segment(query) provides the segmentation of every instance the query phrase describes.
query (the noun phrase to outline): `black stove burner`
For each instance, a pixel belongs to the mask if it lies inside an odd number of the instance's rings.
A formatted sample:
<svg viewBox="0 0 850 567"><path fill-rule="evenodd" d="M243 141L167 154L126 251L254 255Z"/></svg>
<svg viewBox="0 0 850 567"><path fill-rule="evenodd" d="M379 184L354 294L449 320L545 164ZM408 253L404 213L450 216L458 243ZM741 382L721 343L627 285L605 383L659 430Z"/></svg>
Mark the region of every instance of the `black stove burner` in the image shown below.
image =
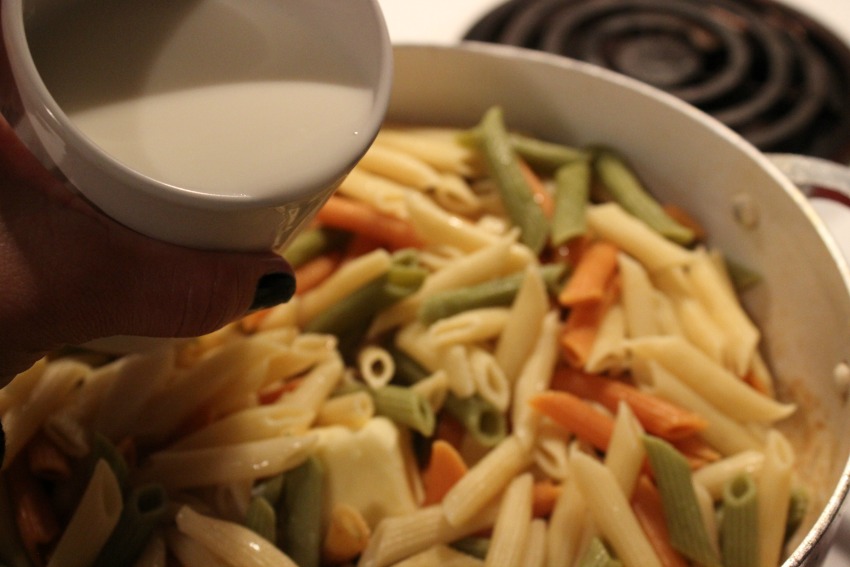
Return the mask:
<svg viewBox="0 0 850 567"><path fill-rule="evenodd" d="M771 0L510 0L483 17L469 31L464 39L509 44L555 53L603 66L656 86L704 110L738 132L763 151L796 153L850 162L850 49L830 31L804 14Z"/></svg>

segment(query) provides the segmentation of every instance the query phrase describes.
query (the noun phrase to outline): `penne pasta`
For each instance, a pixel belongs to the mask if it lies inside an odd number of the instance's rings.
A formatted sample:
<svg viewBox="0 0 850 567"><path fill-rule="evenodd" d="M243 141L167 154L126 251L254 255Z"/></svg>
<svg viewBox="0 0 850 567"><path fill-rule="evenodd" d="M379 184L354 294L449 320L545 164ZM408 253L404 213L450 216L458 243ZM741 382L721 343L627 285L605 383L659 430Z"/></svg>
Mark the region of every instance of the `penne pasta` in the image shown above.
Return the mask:
<svg viewBox="0 0 850 567"><path fill-rule="evenodd" d="M93 474L71 519L49 560L48 567L88 567L95 559L118 522L123 506L121 488L113 472L105 461L101 460L95 465Z"/></svg>
<svg viewBox="0 0 850 567"><path fill-rule="evenodd" d="M236 564L260 567L298 567L298 565L272 544L244 526L200 514L188 506L182 506L174 519L179 530L205 547L214 555L221 559L224 564Z"/></svg>
<svg viewBox="0 0 850 567"><path fill-rule="evenodd" d="M613 474L602 464L580 451L573 449L571 453L571 471L583 496L587 511L593 519L596 526L613 548L625 567L660 567L660 562L642 530Z"/></svg>
<svg viewBox="0 0 850 567"><path fill-rule="evenodd" d="M691 344L678 337L646 337L630 341L628 348L634 356L644 361L651 360L655 361L676 376L710 403L728 415L747 421L768 422L779 420L790 415L795 409L792 404L784 404L770 398L751 388L722 366L711 359Z"/></svg>
<svg viewBox="0 0 850 567"><path fill-rule="evenodd" d="M526 449L517 437L511 436L501 442L470 469L466 475L446 494L442 504L443 513L451 526L460 526L467 523L489 504L493 497L504 489L518 472L526 468L530 463L530 451Z"/></svg>
<svg viewBox="0 0 850 567"><path fill-rule="evenodd" d="M510 382L515 382L526 359L533 350L535 345L540 337L539 333L544 317L551 307L545 284L538 266L526 268L522 283L510 309L509 316L496 345L495 354L496 360Z"/></svg>
<svg viewBox="0 0 850 567"><path fill-rule="evenodd" d="M485 567L519 567L525 554L532 518L532 497L533 479L530 473L523 473L515 478L507 487L499 505L499 510L495 522L488 551L485 560Z"/></svg>

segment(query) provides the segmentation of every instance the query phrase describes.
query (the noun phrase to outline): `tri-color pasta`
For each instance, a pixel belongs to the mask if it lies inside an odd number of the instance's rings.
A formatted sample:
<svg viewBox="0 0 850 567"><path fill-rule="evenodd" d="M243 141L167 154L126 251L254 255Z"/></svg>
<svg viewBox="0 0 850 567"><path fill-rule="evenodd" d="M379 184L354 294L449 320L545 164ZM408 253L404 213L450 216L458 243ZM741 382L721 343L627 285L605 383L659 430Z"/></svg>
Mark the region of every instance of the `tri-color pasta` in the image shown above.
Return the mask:
<svg viewBox="0 0 850 567"><path fill-rule="evenodd" d="M497 107L467 130L388 125L311 227L284 250L300 281L291 303L250 314L215 333L120 358L71 348L52 353L0 390L0 415L7 442L0 475L0 564L21 567L45 565L166 567L298 565L302 567L477 566L776 566L785 553L786 538L800 522L801 493L793 447L781 432L782 423L798 409L792 401L777 398L758 329L740 304L721 253L710 248L695 220L683 224L654 199L624 157L607 148L575 148L510 131Z"/></svg>

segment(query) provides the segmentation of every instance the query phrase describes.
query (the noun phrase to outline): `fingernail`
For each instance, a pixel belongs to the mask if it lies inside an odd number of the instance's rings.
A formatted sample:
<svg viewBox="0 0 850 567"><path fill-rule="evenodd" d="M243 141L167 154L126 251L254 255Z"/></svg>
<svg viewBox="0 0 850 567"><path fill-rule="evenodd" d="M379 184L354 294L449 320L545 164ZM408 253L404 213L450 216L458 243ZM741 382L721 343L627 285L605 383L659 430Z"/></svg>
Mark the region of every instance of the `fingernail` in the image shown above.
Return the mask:
<svg viewBox="0 0 850 567"><path fill-rule="evenodd" d="M252 310L267 308L289 301L295 293L296 285L295 277L291 273L283 272L277 272L264 275L258 282L253 302L250 308Z"/></svg>

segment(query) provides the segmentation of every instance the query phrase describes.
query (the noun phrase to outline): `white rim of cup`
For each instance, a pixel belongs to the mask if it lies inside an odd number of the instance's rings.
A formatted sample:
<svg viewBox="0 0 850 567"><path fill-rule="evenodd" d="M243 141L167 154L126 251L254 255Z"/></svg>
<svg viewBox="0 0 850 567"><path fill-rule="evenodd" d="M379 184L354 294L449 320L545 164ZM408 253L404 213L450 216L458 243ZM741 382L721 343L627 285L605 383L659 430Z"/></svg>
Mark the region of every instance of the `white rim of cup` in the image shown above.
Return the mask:
<svg viewBox="0 0 850 567"><path fill-rule="evenodd" d="M0 9L6 52L18 85L23 81L27 81L27 86L37 92L49 118L56 124L51 129L80 151L87 160L113 172L116 177L154 197L180 204L188 204L196 208L237 210L262 208L282 204L273 196L264 198L208 193L162 182L125 165L105 152L78 129L61 108L53 97L41 78L29 49L24 22L23 0L4 0ZM337 183L359 159L377 135L387 109L391 93L393 70L393 49L385 19L377 0L368 0L374 14L379 38L380 82L376 91L367 123L372 130L359 132L366 141L362 150L354 149L342 167L323 178L316 176L311 183L305 183L301 187L289 188L289 200L303 199L316 192L318 187L330 187Z"/></svg>

